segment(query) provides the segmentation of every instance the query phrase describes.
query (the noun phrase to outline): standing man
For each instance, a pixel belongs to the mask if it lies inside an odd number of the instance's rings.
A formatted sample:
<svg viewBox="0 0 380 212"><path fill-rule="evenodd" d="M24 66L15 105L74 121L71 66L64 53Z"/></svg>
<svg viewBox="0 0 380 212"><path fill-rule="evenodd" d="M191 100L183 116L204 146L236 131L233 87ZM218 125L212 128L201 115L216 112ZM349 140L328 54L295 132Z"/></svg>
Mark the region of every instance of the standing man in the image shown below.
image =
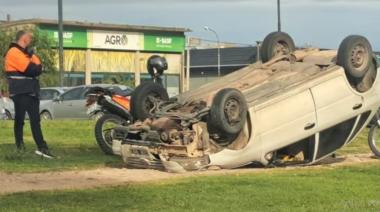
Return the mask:
<svg viewBox="0 0 380 212"><path fill-rule="evenodd" d="M40 59L34 54L31 45L33 37L31 32L26 31L19 31L16 35L15 42L10 44L10 46L5 56L5 70L8 81L10 98L13 100L15 109L14 133L15 135L16 146L19 151L25 151L23 137L23 128L26 111L28 113L33 137L38 149L34 152L38 155L47 158L55 158L49 151L41 130L39 108L40 101L39 96L40 89L39 82L37 78L42 72L42 67Z"/></svg>

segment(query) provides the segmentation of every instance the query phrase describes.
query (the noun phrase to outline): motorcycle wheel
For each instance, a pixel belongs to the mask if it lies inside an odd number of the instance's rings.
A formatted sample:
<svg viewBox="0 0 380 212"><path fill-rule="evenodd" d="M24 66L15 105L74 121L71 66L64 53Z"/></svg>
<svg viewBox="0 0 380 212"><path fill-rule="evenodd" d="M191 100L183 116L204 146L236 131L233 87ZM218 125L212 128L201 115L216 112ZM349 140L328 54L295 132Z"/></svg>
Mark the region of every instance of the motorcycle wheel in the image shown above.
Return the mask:
<svg viewBox="0 0 380 212"><path fill-rule="evenodd" d="M100 148L104 153L108 155L112 155L113 154L112 145L112 140L111 131L114 127L125 124L126 120L116 115L112 114L105 114L99 118L96 123L95 128L95 134L96 140Z"/></svg>
<svg viewBox="0 0 380 212"><path fill-rule="evenodd" d="M376 157L380 158L380 127L378 123L374 124L373 124L370 129L368 139L369 146L371 150L374 154Z"/></svg>

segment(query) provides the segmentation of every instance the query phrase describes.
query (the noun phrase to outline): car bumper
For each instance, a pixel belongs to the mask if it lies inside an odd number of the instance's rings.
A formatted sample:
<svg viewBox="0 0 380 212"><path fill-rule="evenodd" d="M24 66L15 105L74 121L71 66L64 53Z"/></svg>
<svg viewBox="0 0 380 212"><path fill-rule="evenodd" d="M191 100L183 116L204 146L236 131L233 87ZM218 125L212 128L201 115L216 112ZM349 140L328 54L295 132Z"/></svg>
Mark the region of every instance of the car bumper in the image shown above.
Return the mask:
<svg viewBox="0 0 380 212"><path fill-rule="evenodd" d="M170 157L166 154L168 146L163 144L159 144L154 142L125 139L126 140L113 142L113 150L115 154L121 155L122 158L127 167L133 168L137 168L152 169L166 171L174 173L180 173L188 171L200 170L206 168L210 162L208 155L201 157L197 157L171 156Z"/></svg>

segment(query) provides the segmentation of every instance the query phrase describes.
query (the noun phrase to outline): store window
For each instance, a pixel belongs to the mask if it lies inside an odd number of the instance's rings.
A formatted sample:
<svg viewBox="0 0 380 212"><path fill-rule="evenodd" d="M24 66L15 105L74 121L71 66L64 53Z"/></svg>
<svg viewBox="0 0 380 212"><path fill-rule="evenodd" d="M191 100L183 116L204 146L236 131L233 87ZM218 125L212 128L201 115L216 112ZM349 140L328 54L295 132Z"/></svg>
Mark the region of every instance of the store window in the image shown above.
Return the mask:
<svg viewBox="0 0 380 212"><path fill-rule="evenodd" d="M125 85L129 87L134 87L135 81L135 77L134 73L109 73L103 72L101 73L92 73L91 77L92 79L92 84L120 84Z"/></svg>
<svg viewBox="0 0 380 212"><path fill-rule="evenodd" d="M65 85L69 87L74 86L84 85L85 83L85 75L82 71L82 73L74 72L75 73L69 72L64 74L64 79Z"/></svg>

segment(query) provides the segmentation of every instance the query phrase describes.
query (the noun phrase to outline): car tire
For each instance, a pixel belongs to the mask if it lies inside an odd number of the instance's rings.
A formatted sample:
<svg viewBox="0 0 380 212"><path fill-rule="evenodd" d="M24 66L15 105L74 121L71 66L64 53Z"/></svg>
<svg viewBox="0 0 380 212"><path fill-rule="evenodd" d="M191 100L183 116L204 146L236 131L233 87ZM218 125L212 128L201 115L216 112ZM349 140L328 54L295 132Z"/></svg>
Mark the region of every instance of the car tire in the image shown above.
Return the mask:
<svg viewBox="0 0 380 212"><path fill-rule="evenodd" d="M221 90L214 96L207 123L208 129L209 132L217 143L223 146L227 146L234 140L244 127L246 121L248 108L246 101L243 94L239 90L232 88L227 88Z"/></svg>
<svg viewBox="0 0 380 212"><path fill-rule="evenodd" d="M112 141L111 130L113 127L105 129L103 129L107 123L111 123L115 125L122 125L127 122L127 121L122 118L119 116L112 114L104 114L104 115L100 117L97 121L95 125L95 137L98 145L103 152L108 155L112 155L113 154L112 145Z"/></svg>
<svg viewBox="0 0 380 212"><path fill-rule="evenodd" d="M268 35L267 35L262 43L260 50L260 54L262 62L267 62L273 58L278 56L281 55L285 55L289 54L295 50L295 45L293 40L290 35L284 32L273 32Z"/></svg>
<svg viewBox="0 0 380 212"><path fill-rule="evenodd" d="M11 114L8 110L5 110L5 120L12 120L13 118Z"/></svg>
<svg viewBox="0 0 380 212"><path fill-rule="evenodd" d="M50 112L46 111L43 111L40 115L40 119L43 120L52 120L52 116Z"/></svg>
<svg viewBox="0 0 380 212"><path fill-rule="evenodd" d="M372 61L372 56L373 54L371 45L365 37L356 35L352 35L345 38L340 45L338 50L337 59L337 65L342 66L344 69L347 76L349 80L360 79L365 76L365 75L370 68Z"/></svg>
<svg viewBox="0 0 380 212"><path fill-rule="evenodd" d="M377 75L377 69L375 61L371 61L370 67L366 74L364 76L360 81L357 86L356 85L358 91L363 93L371 89L373 85Z"/></svg>
<svg viewBox="0 0 380 212"><path fill-rule="evenodd" d="M166 101L170 100L167 92L165 88L159 84L152 82L146 82L141 84L136 88L132 94L131 99L131 110L134 120L144 120L148 118L152 117L152 115L150 111L153 107L154 106L149 97L153 97L160 100Z"/></svg>

